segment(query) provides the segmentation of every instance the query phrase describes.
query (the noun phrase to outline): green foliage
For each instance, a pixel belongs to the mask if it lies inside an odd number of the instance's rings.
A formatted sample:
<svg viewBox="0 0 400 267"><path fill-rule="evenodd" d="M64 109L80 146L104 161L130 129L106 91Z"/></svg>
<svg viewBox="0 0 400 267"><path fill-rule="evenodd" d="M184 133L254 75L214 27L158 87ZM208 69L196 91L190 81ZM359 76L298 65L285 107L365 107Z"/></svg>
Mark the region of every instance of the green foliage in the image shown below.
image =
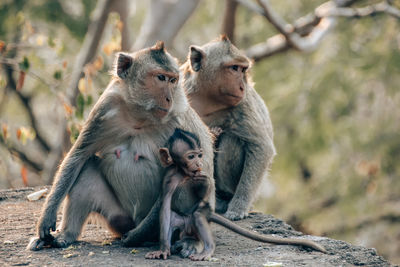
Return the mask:
<svg viewBox="0 0 400 267"><path fill-rule="evenodd" d="M23 58L23 61L19 63L19 68L23 71L28 71L28 70L30 66L30 64L28 59L25 55Z"/></svg>

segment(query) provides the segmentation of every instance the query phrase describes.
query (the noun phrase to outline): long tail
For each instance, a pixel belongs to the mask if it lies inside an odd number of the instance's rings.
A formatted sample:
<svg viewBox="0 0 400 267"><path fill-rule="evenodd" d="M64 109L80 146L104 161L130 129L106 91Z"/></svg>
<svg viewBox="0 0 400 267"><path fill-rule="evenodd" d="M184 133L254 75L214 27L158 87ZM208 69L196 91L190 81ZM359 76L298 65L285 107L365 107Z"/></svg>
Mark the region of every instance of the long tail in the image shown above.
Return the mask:
<svg viewBox="0 0 400 267"><path fill-rule="evenodd" d="M275 237L268 235L261 235L250 231L241 227L220 215L213 213L210 214L209 221L216 223L229 229L236 233L254 240L266 243L282 244L287 245L297 245L309 247L320 252L327 253L326 249L320 245L315 242L309 240L290 238L285 238Z"/></svg>

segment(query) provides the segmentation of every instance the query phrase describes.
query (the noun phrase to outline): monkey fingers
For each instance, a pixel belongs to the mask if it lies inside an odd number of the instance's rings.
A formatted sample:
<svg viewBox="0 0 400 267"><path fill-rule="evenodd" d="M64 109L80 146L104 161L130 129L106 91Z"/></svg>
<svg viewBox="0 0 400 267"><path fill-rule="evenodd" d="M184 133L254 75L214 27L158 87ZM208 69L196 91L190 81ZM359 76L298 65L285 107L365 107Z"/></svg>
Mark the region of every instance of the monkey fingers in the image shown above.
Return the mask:
<svg viewBox="0 0 400 267"><path fill-rule="evenodd" d="M211 258L211 253L201 253L199 254L194 254L188 257L193 261L202 261L207 260Z"/></svg>
<svg viewBox="0 0 400 267"><path fill-rule="evenodd" d="M167 249L164 251L160 250L147 253L145 256L146 259L162 259L166 260L171 254L169 249Z"/></svg>
<svg viewBox="0 0 400 267"><path fill-rule="evenodd" d="M52 245L54 241L55 238L51 235L50 234L45 238L43 239L34 237L32 238L27 246L28 251L29 250L36 251L43 249L45 247L52 247Z"/></svg>
<svg viewBox="0 0 400 267"><path fill-rule="evenodd" d="M229 209L222 215L226 218L230 220L235 221L243 219L247 217L248 217L248 213L244 211L234 211Z"/></svg>

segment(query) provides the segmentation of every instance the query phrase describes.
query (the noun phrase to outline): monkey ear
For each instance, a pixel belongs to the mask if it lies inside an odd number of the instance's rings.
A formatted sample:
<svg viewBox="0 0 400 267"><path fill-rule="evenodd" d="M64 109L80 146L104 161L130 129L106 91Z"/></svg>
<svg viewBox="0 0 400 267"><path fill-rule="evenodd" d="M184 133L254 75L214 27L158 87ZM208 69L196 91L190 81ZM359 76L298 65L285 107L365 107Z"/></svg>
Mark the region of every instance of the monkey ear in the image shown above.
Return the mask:
<svg viewBox="0 0 400 267"><path fill-rule="evenodd" d="M200 71L201 68L204 63L205 57L206 57L205 52L199 47L195 46L191 45L193 46L190 46L190 62L192 69L196 72Z"/></svg>
<svg viewBox="0 0 400 267"><path fill-rule="evenodd" d="M157 50L164 51L165 49L165 45L163 41L157 41L155 45L152 47L150 48L153 50Z"/></svg>
<svg viewBox="0 0 400 267"><path fill-rule="evenodd" d="M230 41L227 35L226 34L222 34L221 36L220 34L220 39L221 41L230 42Z"/></svg>
<svg viewBox="0 0 400 267"><path fill-rule="evenodd" d="M161 162L164 167L167 167L173 164L173 161L171 156L170 155L168 148L160 148L159 150Z"/></svg>
<svg viewBox="0 0 400 267"><path fill-rule="evenodd" d="M128 54L124 53L119 53L117 54L116 65L116 72L119 77L123 79L124 79L127 77L128 73L128 69L132 66L133 62L133 58Z"/></svg>

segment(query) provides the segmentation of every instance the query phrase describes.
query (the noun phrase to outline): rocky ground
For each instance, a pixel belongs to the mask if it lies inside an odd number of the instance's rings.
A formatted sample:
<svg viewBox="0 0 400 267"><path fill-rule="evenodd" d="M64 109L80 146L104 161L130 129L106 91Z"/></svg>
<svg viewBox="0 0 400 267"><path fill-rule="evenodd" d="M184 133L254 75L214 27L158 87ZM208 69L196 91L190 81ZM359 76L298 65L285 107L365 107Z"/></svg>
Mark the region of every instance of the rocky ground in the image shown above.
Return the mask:
<svg viewBox="0 0 400 267"><path fill-rule="evenodd" d="M258 213L251 214L249 218L238 222L241 226L251 229L263 234L272 234L284 237L296 237L310 239L321 243L329 252L325 254L300 247L264 244L246 239L237 235L218 226L213 225L213 230L216 242L216 251L212 260L205 262L195 262L175 256L165 261L159 260L145 260L144 255L157 247L143 248L126 248L122 246L119 240L115 240L107 230L97 225L89 224L84 230L79 242L66 249L47 249L37 252L26 251L25 248L29 241L35 234L35 224L39 216L43 200L31 202L26 199L27 195L42 188L42 187L0 191L0 266L133 266L151 266L155 265L170 266L264 266L394 266L377 254L375 249L355 246L345 242L316 236L305 236L293 229L282 221L271 216Z"/></svg>

